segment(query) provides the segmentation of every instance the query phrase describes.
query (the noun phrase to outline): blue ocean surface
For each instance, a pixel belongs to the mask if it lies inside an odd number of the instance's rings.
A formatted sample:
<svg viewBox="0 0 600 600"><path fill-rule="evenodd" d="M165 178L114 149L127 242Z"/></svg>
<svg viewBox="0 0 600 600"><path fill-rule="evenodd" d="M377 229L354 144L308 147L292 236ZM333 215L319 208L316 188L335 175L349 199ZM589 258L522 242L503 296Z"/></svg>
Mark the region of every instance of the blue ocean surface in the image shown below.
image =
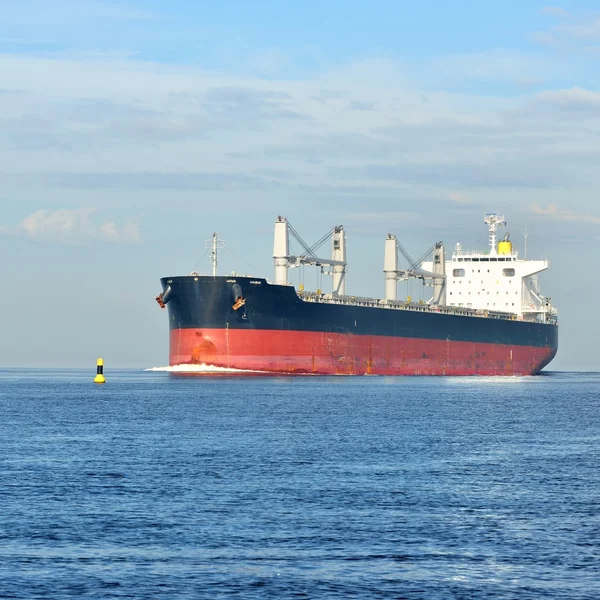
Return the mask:
<svg viewBox="0 0 600 600"><path fill-rule="evenodd" d="M552 373L527 378L307 377L183 377L166 374L105 369L107 385L93 385L94 367L88 371L0 370L0 598L229 598L584 599L600 599L600 374Z"/></svg>

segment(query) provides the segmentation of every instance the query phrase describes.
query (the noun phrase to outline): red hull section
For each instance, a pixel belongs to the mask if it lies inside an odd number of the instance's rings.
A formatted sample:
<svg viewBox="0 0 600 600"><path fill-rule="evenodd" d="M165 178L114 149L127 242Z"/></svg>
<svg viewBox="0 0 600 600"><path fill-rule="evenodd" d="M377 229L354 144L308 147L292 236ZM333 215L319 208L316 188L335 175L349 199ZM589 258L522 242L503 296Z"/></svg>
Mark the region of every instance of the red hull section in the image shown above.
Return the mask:
<svg viewBox="0 0 600 600"><path fill-rule="evenodd" d="M556 354L555 348L452 341L303 331L220 329L175 329L170 331L170 365L207 365L232 369L291 374L348 375L531 375L538 373Z"/></svg>

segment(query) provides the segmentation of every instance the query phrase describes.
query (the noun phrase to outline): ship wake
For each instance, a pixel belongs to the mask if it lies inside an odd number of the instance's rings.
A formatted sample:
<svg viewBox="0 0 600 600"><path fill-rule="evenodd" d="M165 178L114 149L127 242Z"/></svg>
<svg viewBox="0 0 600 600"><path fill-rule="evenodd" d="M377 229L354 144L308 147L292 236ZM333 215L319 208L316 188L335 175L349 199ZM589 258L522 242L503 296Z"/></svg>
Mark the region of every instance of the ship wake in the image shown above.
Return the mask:
<svg viewBox="0 0 600 600"><path fill-rule="evenodd" d="M224 367L202 364L180 364L178 365L155 367L145 369L146 372L164 372L173 374L188 375L267 375L272 373L267 371L251 370Z"/></svg>

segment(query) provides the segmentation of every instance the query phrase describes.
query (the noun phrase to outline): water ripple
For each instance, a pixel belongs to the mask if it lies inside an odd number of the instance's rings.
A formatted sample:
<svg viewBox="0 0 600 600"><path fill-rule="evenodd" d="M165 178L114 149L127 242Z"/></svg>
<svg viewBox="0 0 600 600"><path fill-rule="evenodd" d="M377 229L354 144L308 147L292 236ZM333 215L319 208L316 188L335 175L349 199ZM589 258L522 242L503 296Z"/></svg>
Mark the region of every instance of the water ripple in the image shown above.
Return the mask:
<svg viewBox="0 0 600 600"><path fill-rule="evenodd" d="M252 598L560 599L579 600L600 598L600 391L598 374L552 374L536 378L273 378L244 377L199 379L175 377L163 372L112 372L105 387L93 386L87 372L0 371L0 598Z"/></svg>

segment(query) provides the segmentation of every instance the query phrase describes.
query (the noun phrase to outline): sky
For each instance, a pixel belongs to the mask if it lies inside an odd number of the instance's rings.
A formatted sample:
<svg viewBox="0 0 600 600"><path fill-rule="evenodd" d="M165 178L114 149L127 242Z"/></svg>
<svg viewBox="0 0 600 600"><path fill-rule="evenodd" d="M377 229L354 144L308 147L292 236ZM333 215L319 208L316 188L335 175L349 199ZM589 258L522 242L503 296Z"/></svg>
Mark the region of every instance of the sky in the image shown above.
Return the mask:
<svg viewBox="0 0 600 600"><path fill-rule="evenodd" d="M600 294L598 259L600 223L600 6L590 0L549 4L535 0L312 1L292 3L261 0L228 2L136 0L0 0L0 273L2 281L0 367L91 367L103 355L108 373L111 367L144 368L168 364L168 320L155 303L161 277L211 270L205 244L215 230L227 245L218 258L220 273L239 272L272 278L272 233L276 215L284 215L310 244L341 223L347 232L348 294L383 296L383 244L390 231L416 259L439 239L451 250L459 240L464 248L487 248L486 212L501 212L522 256L527 231L527 258L550 258L551 268L541 276L541 289L560 310L560 350L550 368L561 370L600 370L600 321L590 311ZM306 288L320 286L317 272L305 271ZM402 284L398 295L419 292Z"/></svg>

